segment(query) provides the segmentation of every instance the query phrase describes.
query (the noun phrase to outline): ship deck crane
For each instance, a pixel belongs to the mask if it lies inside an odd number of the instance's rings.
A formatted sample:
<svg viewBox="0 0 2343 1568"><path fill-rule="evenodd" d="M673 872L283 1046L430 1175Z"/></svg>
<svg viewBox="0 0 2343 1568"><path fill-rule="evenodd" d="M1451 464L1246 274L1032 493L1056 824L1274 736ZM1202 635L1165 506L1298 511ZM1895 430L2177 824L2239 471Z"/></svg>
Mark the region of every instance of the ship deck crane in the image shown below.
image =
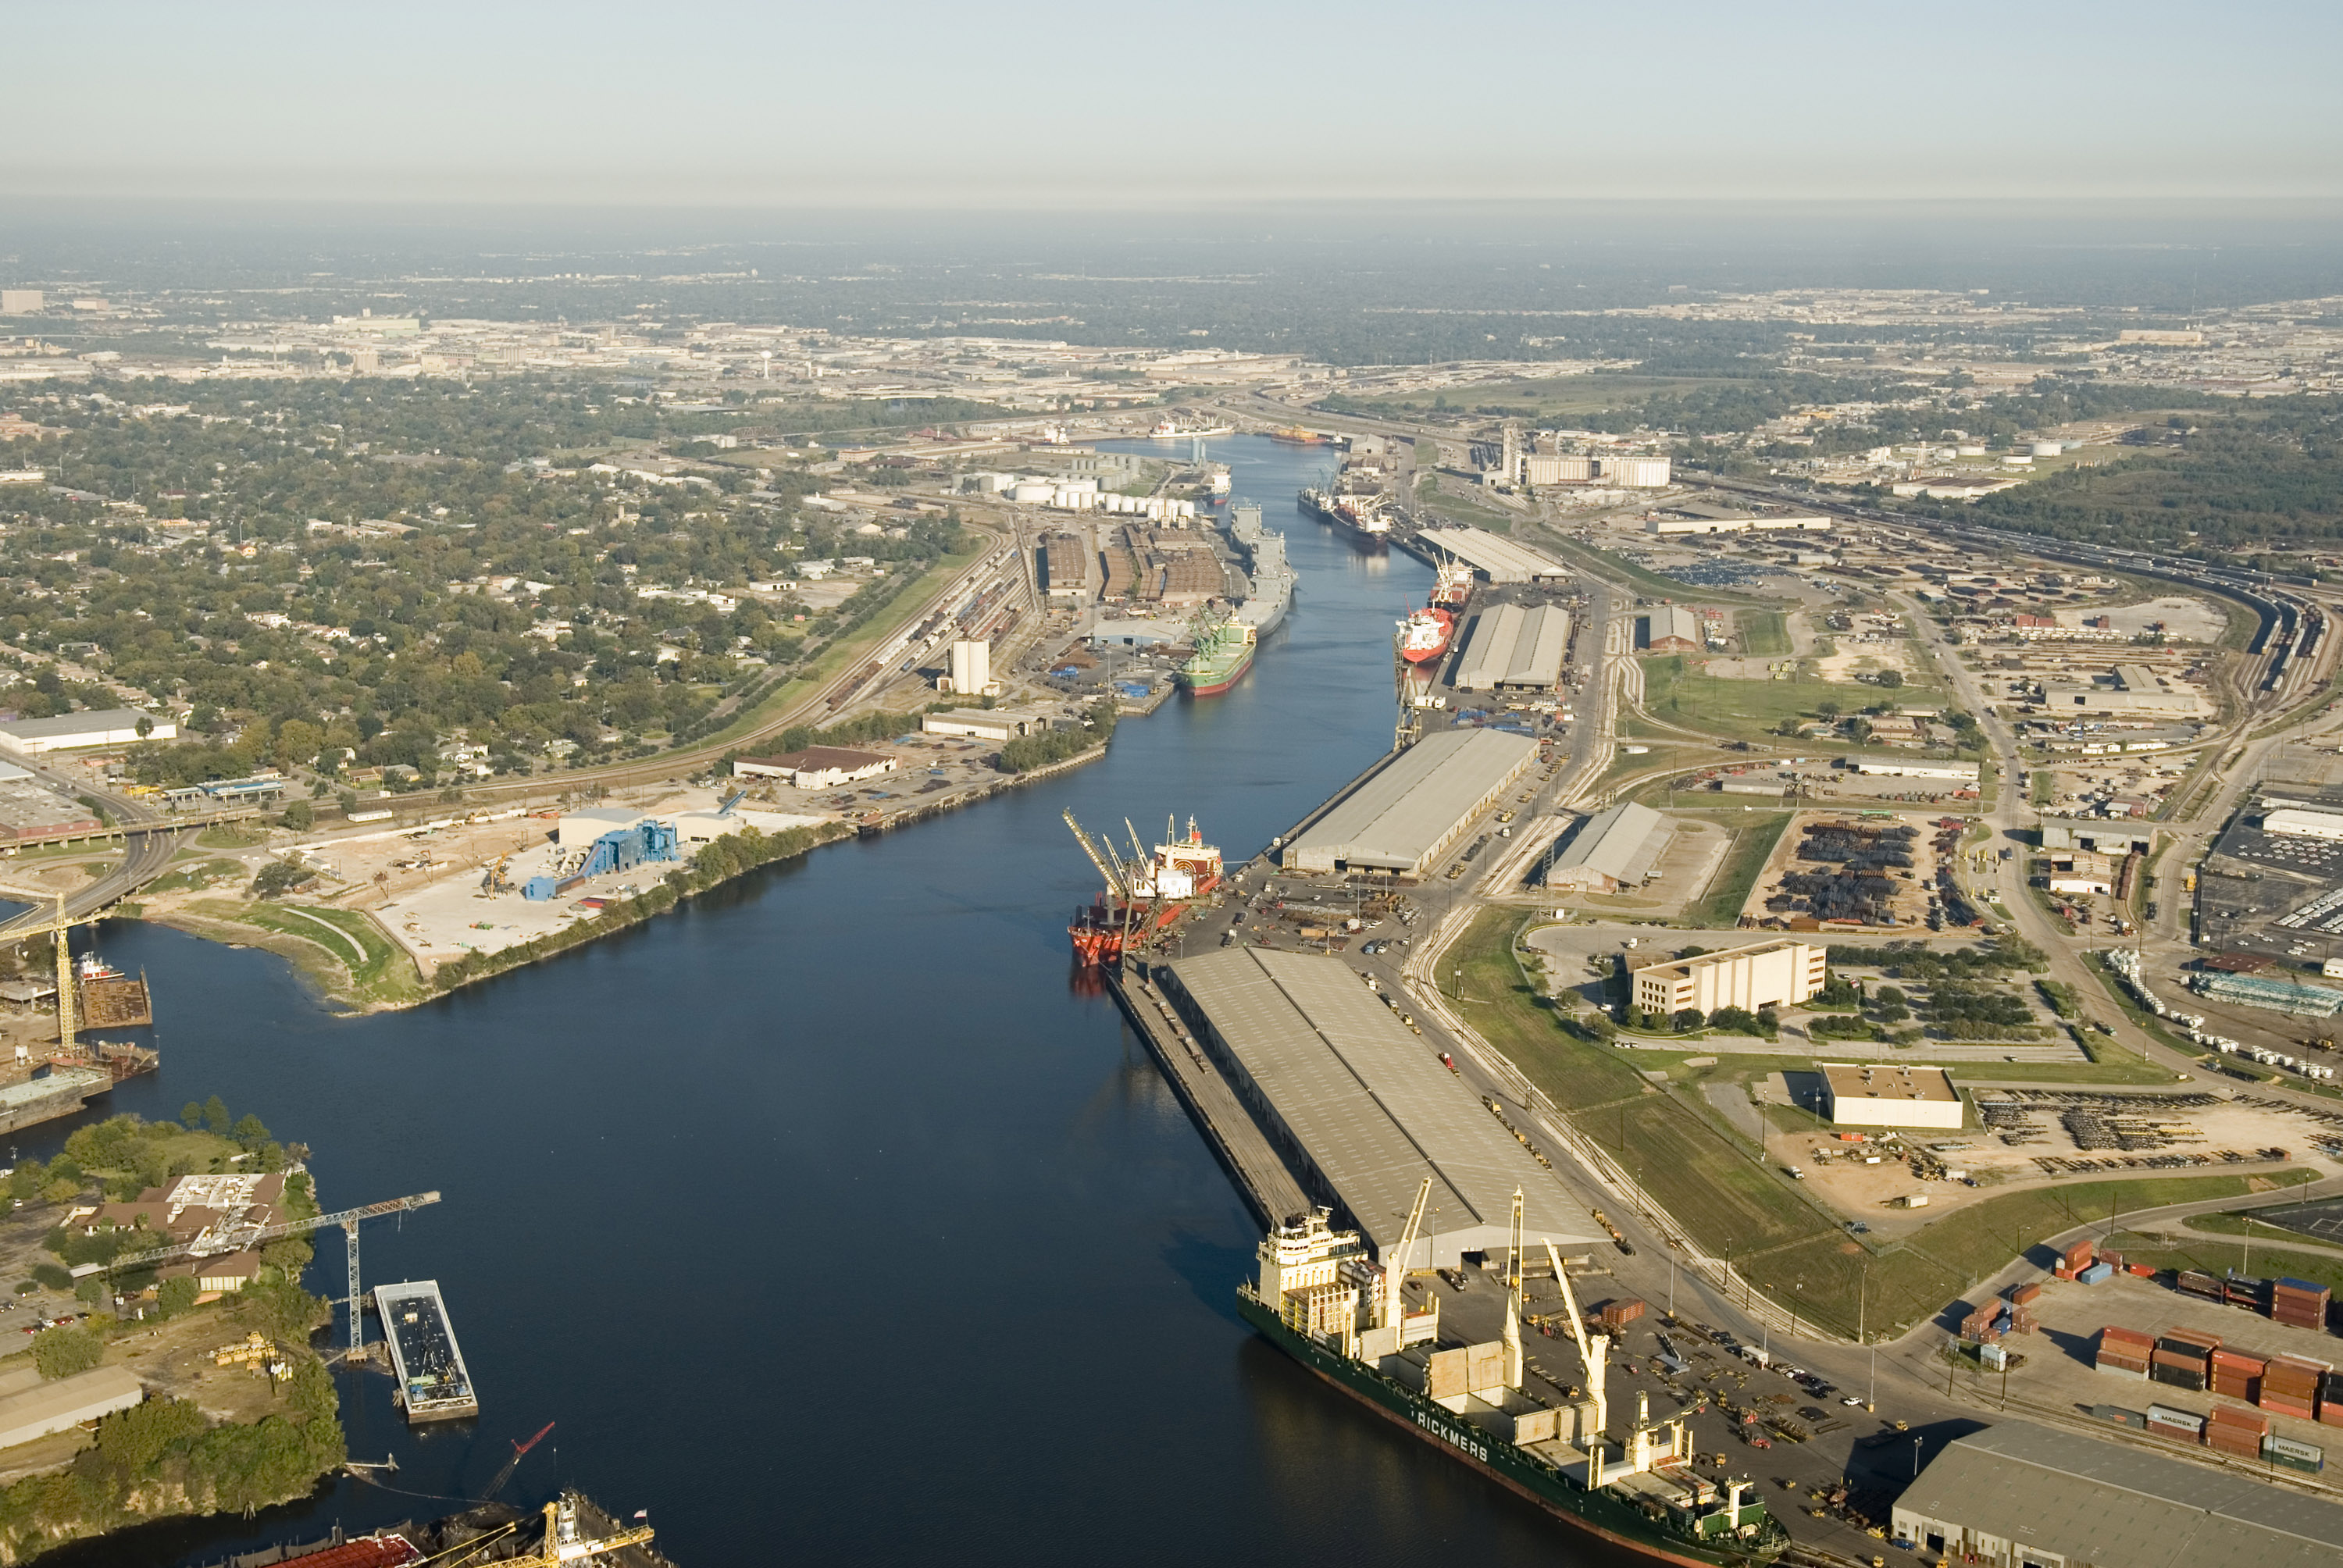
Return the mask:
<svg viewBox="0 0 2343 1568"><path fill-rule="evenodd" d="M1427 1177L1423 1180L1392 1262L1385 1266L1383 1325L1388 1326L1403 1325L1404 1304L1403 1292L1415 1242L1428 1200L1431 1178Z"/></svg>
<svg viewBox="0 0 2343 1568"><path fill-rule="evenodd" d="M549 1422L526 1442L513 1442L514 1454L502 1467L483 1494L484 1499L492 1501L499 1494L527 1454L555 1429L556 1422Z"/></svg>
<svg viewBox="0 0 2343 1568"><path fill-rule="evenodd" d="M1128 903L1131 896L1130 884L1115 858L1103 851L1095 844L1069 809L1062 813L1063 819L1094 866L1099 870L1110 891Z"/></svg>
<svg viewBox="0 0 2343 1568"><path fill-rule="evenodd" d="M1607 1432L1607 1398L1604 1391L1609 1337L1598 1334L1591 1337L1586 1333L1582 1317L1561 1258L1550 1239L1543 1241L1563 1297L1565 1314L1581 1356L1587 1381L1588 1398L1594 1407L1594 1432Z"/></svg>
<svg viewBox="0 0 2343 1568"><path fill-rule="evenodd" d="M441 1201L439 1192L433 1191L307 1219L247 1229L237 1229L198 1241L157 1248L117 1258L102 1271L116 1272L186 1256L207 1256L253 1249L267 1241L338 1225L345 1233L348 1286L349 1352L354 1355L364 1347L358 1227L363 1221L400 1214Z"/></svg>

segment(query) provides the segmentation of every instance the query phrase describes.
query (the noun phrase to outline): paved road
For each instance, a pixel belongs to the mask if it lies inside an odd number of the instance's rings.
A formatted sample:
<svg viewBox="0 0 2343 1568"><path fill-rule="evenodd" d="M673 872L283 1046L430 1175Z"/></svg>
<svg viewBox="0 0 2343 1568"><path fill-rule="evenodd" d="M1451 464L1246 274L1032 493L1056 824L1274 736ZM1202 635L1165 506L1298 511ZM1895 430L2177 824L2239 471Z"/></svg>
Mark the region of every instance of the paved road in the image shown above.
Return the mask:
<svg viewBox="0 0 2343 1568"><path fill-rule="evenodd" d="M106 874L67 894L67 918L76 920L94 913L131 894L161 873L177 849L181 833L159 809L140 800L100 790L33 757L17 762L44 783L68 798L96 799L126 831L126 856ZM0 926L0 940L9 940L45 929L54 918L54 902L43 903Z"/></svg>

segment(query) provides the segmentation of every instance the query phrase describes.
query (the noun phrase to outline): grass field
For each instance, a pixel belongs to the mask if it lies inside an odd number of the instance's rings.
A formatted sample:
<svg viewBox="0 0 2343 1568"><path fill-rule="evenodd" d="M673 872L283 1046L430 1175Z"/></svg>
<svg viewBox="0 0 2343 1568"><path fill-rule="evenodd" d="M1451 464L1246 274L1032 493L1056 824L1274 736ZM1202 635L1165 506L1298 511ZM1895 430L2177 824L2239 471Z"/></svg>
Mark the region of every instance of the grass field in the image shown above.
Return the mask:
<svg viewBox="0 0 2343 1568"><path fill-rule="evenodd" d="M1704 896L1685 913L1685 923L1699 929L1732 928L1754 888L1759 874L1794 814L1786 810L1762 815L1752 814L1745 821L1734 823L1735 835Z"/></svg>
<svg viewBox="0 0 2343 1568"><path fill-rule="evenodd" d="M1769 737L1786 720L1816 719L1818 705L1830 700L1849 712L1883 699L1899 706L1941 706L1946 699L1941 689L1914 681L1892 691L1860 684L1832 682L1802 676L1788 679L1746 680L1702 674L1685 655L1644 659L1645 708L1657 718L1737 739L1758 739Z"/></svg>
<svg viewBox="0 0 2343 1568"><path fill-rule="evenodd" d="M358 911L320 906L204 900L190 906L190 912L204 919L246 927L296 940L307 948L286 950L314 968L313 952L326 953L347 978L347 985L336 984L330 975L323 980L328 991L351 993L360 1000L388 1004L415 1000L426 992L414 964L367 916Z"/></svg>
<svg viewBox="0 0 2343 1568"><path fill-rule="evenodd" d="M1789 655L1794 646L1787 631L1785 613L1776 611L1745 611L1735 616L1735 624L1741 638L1744 652L1751 656L1768 657Z"/></svg>
<svg viewBox="0 0 2343 1568"><path fill-rule="evenodd" d="M196 837L196 843L202 848L212 849L234 849L252 847L265 842L267 835L266 828L249 827L223 823L205 827Z"/></svg>
<svg viewBox="0 0 2343 1568"><path fill-rule="evenodd" d="M246 873L238 861L222 859L211 859L186 864L145 885L141 891L148 895L178 890L194 890L206 887L215 881L241 881Z"/></svg>
<svg viewBox="0 0 2343 1568"><path fill-rule="evenodd" d="M2277 1273L2326 1286L2343 1295L2343 1255L2289 1250L2271 1237L2286 1234L2258 1223L2253 1246L2219 1240L2143 1235L2118 1231L2110 1245L2122 1252L2127 1260L2158 1268L2189 1269L2220 1276L2230 1271L2259 1277ZM2192 1230L2198 1221L2215 1216L2198 1216L2187 1221ZM2234 1222L2236 1216L2217 1216Z"/></svg>
<svg viewBox="0 0 2343 1568"><path fill-rule="evenodd" d="M2166 1204L2236 1197L2312 1177L2307 1170L2260 1177L2221 1175L2078 1182L1993 1198L1931 1223L1911 1240L1874 1251L1752 1154L1750 1146L1715 1121L1689 1077L1676 1092L1664 1092L1643 1075L1644 1067L1682 1062L1682 1056L1624 1050L1574 1038L1513 958L1514 910L1485 910L1452 951L1451 966L1463 970L1461 1008L1467 1021L1571 1116L1584 1134L1611 1152L1706 1250L1735 1261L1757 1289L1836 1333L1898 1332L1933 1314L2031 1245L2080 1224ZM1734 1075L1809 1065L1804 1058L1736 1058L1715 1070ZM2114 1076L2069 1067L2040 1070L2051 1081Z"/></svg>

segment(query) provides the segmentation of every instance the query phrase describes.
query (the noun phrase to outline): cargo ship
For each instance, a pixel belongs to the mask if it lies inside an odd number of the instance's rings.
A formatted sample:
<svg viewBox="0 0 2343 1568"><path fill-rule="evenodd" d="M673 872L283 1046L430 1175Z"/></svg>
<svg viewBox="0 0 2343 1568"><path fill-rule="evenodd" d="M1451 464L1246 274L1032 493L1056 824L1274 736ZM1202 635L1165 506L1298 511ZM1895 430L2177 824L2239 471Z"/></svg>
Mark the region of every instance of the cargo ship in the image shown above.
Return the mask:
<svg viewBox="0 0 2343 1568"><path fill-rule="evenodd" d="M1192 655L1173 673L1176 682L1195 697L1215 696L1230 690L1251 668L1257 646L1255 628L1232 618L1211 624L1197 638Z"/></svg>
<svg viewBox="0 0 2343 1568"><path fill-rule="evenodd" d="M1147 940L1172 927L1195 901L1218 888L1225 873L1221 850L1203 841L1192 818L1183 838L1168 820L1165 838L1148 854L1138 854L1138 836L1129 826L1135 855L1126 861L1105 835L1094 840L1068 809L1063 819L1105 881L1105 890L1075 915L1068 929L1075 956L1086 966L1118 964L1126 947Z"/></svg>
<svg viewBox="0 0 2343 1568"><path fill-rule="evenodd" d="M1422 664L1437 658L1449 648L1458 619L1470 595L1473 577L1470 568L1453 566L1443 568L1425 607L1414 611L1401 624L1396 644L1401 657L1411 664Z"/></svg>
<svg viewBox="0 0 2343 1568"><path fill-rule="evenodd" d="M1613 1438L1603 1386L1610 1341L1586 1332L1558 1257L1549 1252L1585 1370L1588 1397L1557 1405L1528 1392L1522 1338L1521 1210L1518 1192L1502 1339L1442 1348L1438 1294L1428 1293L1420 1311L1405 1301L1405 1265L1385 1268L1372 1260L1358 1232L1331 1229L1327 1209L1290 1218L1267 1234L1258 1250L1259 1277L1238 1287L1239 1312L1254 1330L1318 1376L1552 1513L1567 1525L1645 1557L1694 1568L1766 1564L1786 1549L1788 1536L1743 1477L1715 1482L1694 1473L1691 1434L1683 1417L1654 1420L1640 1393L1634 1420ZM1422 1192L1393 1259L1413 1257L1426 1196Z"/></svg>
<svg viewBox="0 0 2343 1568"><path fill-rule="evenodd" d="M1232 508L1228 528L1229 538L1245 553L1249 591L1234 618L1252 626L1256 643L1281 624L1289 608L1297 580L1286 560L1284 535L1264 528L1261 507L1242 501Z"/></svg>
<svg viewBox="0 0 2343 1568"><path fill-rule="evenodd" d="M1162 440L1208 437L1230 434L1233 427L1226 424L1192 427L1182 427L1168 418L1158 422L1148 433L1148 438Z"/></svg>
<svg viewBox="0 0 2343 1568"><path fill-rule="evenodd" d="M1297 499L1305 511L1370 543L1384 543L1393 527L1393 518L1384 511L1382 496L1358 496L1329 492L1313 487L1306 487L1299 492Z"/></svg>

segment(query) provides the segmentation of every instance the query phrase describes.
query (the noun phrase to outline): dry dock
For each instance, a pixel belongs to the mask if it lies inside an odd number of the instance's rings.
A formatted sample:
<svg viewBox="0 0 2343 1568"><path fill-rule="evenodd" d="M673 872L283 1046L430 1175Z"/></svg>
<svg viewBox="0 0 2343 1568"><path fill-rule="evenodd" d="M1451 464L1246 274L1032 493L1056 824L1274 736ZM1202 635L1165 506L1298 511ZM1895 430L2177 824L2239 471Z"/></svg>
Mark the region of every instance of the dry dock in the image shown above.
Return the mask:
<svg viewBox="0 0 2343 1568"><path fill-rule="evenodd" d="M1266 1224L1274 1225L1313 1206L1237 1096L1137 965L1127 970L1107 971L1107 979L1125 1013L1162 1069L1172 1088L1257 1214Z"/></svg>

